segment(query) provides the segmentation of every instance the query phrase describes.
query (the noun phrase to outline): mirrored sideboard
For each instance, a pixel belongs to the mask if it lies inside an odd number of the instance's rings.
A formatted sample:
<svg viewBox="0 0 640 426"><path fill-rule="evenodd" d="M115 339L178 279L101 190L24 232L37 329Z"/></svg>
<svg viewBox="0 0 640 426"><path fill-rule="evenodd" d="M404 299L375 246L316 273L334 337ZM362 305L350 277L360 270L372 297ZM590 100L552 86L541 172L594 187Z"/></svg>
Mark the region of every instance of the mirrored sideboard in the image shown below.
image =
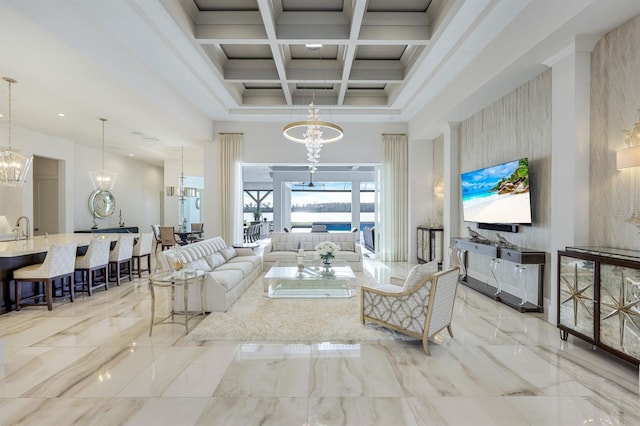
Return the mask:
<svg viewBox="0 0 640 426"><path fill-rule="evenodd" d="M627 250L604 247L568 247L563 251L558 251L558 325L562 339L567 340L569 333L636 365L640 365L640 251Z"/></svg>

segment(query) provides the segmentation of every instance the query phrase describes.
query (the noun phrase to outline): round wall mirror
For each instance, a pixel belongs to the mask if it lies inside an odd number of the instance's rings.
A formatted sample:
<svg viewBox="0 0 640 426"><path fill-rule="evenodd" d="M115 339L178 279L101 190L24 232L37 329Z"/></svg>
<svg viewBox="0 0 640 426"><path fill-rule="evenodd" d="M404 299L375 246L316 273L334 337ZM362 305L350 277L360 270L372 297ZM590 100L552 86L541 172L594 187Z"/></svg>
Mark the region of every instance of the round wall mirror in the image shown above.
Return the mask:
<svg viewBox="0 0 640 426"><path fill-rule="evenodd" d="M105 218L109 216L114 212L116 203L115 198L112 193L108 190L102 189L96 189L90 194L88 203L90 212L96 217Z"/></svg>

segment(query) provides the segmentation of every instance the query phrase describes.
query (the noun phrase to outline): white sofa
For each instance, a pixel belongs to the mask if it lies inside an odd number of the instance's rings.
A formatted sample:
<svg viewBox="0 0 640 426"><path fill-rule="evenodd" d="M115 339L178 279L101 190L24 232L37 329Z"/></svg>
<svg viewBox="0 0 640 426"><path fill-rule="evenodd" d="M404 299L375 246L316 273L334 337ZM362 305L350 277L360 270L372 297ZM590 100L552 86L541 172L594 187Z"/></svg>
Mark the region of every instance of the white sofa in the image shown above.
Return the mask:
<svg viewBox="0 0 640 426"><path fill-rule="evenodd" d="M206 271L204 286L204 304L206 312L219 311L226 311L256 278L262 272L262 259L254 253L252 249L229 247L220 236L214 238L164 251L157 256L162 270L170 270L174 268L176 256L183 262L183 268L194 269L201 269ZM189 293L189 310L199 310L199 286L190 286ZM176 288L176 309L183 309L183 295L181 286Z"/></svg>
<svg viewBox="0 0 640 426"><path fill-rule="evenodd" d="M340 261L346 261L353 271L363 271L363 258L361 248L356 239L357 234L349 232L305 233L277 233L275 232L271 234L271 241L265 246L263 254L263 267L265 271L271 268L276 261L296 261L297 253L299 249L303 249L304 253L305 261L309 261L313 259L315 254L315 246L321 242L326 241L332 241L340 246L340 250L337 254L335 260Z"/></svg>

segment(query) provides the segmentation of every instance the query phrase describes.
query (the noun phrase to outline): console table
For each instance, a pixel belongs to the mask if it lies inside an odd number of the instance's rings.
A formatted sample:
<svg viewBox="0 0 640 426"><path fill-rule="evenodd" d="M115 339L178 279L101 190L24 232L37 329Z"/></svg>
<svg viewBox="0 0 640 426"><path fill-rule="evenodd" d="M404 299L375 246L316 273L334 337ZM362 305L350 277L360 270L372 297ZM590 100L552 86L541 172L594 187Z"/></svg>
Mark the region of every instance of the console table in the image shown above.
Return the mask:
<svg viewBox="0 0 640 426"><path fill-rule="evenodd" d="M77 233L135 233L139 233L139 228L136 226L132 227L125 227L103 228L93 229L81 230L77 230L73 232Z"/></svg>
<svg viewBox="0 0 640 426"><path fill-rule="evenodd" d="M603 247L566 247L565 251L558 251L558 326L563 341L571 334L635 365L640 365L640 251L636 251Z"/></svg>
<svg viewBox="0 0 640 426"><path fill-rule="evenodd" d="M497 286L490 285L490 284L468 276L465 272L460 279L460 283L522 312L543 312L544 306L543 294L544 286L544 268L546 261L546 252L523 248L509 248L475 242L467 238L452 237L451 242L451 247L455 247L463 253L470 252L490 257L490 268ZM514 278L522 294L518 296L502 289L496 274L496 269L501 261L507 261L514 264L517 268ZM526 296L528 285L525 275L526 265L532 265L538 269L536 287L537 300L529 301ZM463 264L465 270L467 265ZM465 261L464 256L461 262Z"/></svg>
<svg viewBox="0 0 640 426"><path fill-rule="evenodd" d="M438 266L441 267L442 265L443 254L442 250L443 228L441 227L417 226L417 237L416 241L417 245L417 259L419 263L426 263L435 260L438 262Z"/></svg>

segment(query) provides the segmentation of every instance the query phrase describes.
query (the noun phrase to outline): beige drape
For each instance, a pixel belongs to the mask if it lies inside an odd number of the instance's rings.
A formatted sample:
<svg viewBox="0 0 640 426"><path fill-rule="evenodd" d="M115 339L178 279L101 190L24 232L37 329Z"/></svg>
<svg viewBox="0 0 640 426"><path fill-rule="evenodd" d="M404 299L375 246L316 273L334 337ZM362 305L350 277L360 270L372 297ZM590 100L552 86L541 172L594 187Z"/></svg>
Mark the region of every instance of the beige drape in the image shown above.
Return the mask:
<svg viewBox="0 0 640 426"><path fill-rule="evenodd" d="M240 242L242 242L242 226L243 222L242 203L242 174L241 167L243 134L220 134L220 183L221 205L220 217L221 229L221 235L225 242L229 245Z"/></svg>
<svg viewBox="0 0 640 426"><path fill-rule="evenodd" d="M380 209L379 224L376 230L379 241L376 241L376 251L381 261L407 261L408 255L408 163L407 135L383 134L383 154L380 181Z"/></svg>

